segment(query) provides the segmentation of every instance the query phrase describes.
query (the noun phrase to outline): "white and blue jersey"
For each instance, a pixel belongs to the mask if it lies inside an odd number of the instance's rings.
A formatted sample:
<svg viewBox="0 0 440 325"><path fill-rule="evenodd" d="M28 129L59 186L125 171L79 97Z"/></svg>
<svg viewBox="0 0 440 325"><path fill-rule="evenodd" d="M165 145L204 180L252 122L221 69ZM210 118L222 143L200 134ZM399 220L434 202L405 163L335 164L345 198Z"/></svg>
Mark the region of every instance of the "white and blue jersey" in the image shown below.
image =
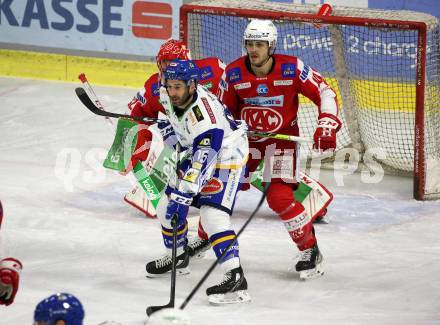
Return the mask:
<svg viewBox="0 0 440 325"><path fill-rule="evenodd" d="M166 193L167 195L174 188L193 197L192 205L200 209L201 222L208 235L212 247L218 259L226 252L219 262L226 267L232 269L239 266L239 248L238 243L232 244L236 238L235 232L231 229L230 218L234 207L235 199L243 181L249 152L245 124L236 123L232 118L229 112L217 98L202 86L198 86L192 101L186 109L174 108L164 87L160 88L160 99L170 123L164 123L159 127L166 143L173 145L178 144L188 153L179 165L177 181L170 180ZM165 217L169 201L168 196L163 194L157 206L157 214L162 226L162 234L165 246L171 250L173 241L170 221ZM177 229L177 242L178 250L185 246L188 227L186 222Z"/></svg>
<svg viewBox="0 0 440 325"><path fill-rule="evenodd" d="M211 205L226 211L231 214L237 192L240 188L243 175L249 152L246 128L234 121L227 110L217 98L203 87L198 86L192 102L182 114L176 114L176 109L172 106L165 87L160 87L160 99L170 123L176 139L182 147L188 149L188 158L181 164L180 169L183 173L175 186L180 191L195 196L194 205Z"/></svg>

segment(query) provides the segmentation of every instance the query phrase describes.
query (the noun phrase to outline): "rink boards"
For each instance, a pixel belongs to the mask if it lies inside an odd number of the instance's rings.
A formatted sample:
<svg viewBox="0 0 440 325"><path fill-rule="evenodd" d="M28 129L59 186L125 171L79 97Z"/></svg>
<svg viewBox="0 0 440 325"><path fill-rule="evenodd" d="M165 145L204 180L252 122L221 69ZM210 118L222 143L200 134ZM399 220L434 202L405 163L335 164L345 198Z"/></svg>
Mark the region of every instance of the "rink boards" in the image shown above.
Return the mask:
<svg viewBox="0 0 440 325"><path fill-rule="evenodd" d="M78 74L84 72L93 84L136 88L140 88L148 77L157 71L156 63L86 57L58 54L0 49L0 75L6 76L77 82ZM358 79L352 81L352 90L360 107L375 110L396 110L404 112L414 112L415 106L415 85L411 84L392 82L371 81ZM335 90L339 98L341 98L339 88L335 78L327 77L327 81ZM300 100L302 104L310 103L307 99L301 96ZM340 100L340 108L344 108L344 103ZM438 95L438 89L431 92Z"/></svg>
<svg viewBox="0 0 440 325"><path fill-rule="evenodd" d="M157 71L156 64L147 62L119 60L111 59L87 57L47 53L0 49L0 75L6 76L77 82L78 73L86 73L89 79L93 84L139 88L143 85L145 81L149 76Z"/></svg>

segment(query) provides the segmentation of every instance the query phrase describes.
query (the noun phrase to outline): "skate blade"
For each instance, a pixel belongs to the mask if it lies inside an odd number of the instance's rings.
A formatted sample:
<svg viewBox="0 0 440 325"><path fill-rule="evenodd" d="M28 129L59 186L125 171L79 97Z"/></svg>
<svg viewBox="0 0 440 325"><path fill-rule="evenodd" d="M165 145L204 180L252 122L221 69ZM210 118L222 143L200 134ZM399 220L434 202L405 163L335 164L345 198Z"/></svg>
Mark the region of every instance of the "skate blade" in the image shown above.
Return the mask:
<svg viewBox="0 0 440 325"><path fill-rule="evenodd" d="M167 277L170 275L171 271L167 271L169 272L159 274L155 274L147 272L146 275L147 278L162 278ZM180 268L176 270L176 275L178 276L185 275L190 273L190 269L187 267L185 268Z"/></svg>
<svg viewBox="0 0 440 325"><path fill-rule="evenodd" d="M300 280L304 281L317 278L323 276L324 274L323 263L319 263L314 269L300 271L299 273L300 277Z"/></svg>
<svg viewBox="0 0 440 325"><path fill-rule="evenodd" d="M242 303L251 301L251 298L247 290L241 290L230 293L224 294L213 294L208 296L208 300L210 304L218 306L230 304Z"/></svg>

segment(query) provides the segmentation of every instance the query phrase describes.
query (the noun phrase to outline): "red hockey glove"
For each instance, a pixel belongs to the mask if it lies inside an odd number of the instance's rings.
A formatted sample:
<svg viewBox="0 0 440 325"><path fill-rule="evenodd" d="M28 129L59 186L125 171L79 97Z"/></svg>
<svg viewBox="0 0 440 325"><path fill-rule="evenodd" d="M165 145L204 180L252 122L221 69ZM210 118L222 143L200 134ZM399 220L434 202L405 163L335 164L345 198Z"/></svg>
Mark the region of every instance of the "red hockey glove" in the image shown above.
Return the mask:
<svg viewBox="0 0 440 325"><path fill-rule="evenodd" d="M0 305L5 305L7 306L13 303L16 294L19 286L19 278L22 267L21 262L16 259L12 258L6 258L0 261Z"/></svg>
<svg viewBox="0 0 440 325"><path fill-rule="evenodd" d="M340 120L335 116L331 114L325 113L321 113L318 117L318 124L314 134L314 143L313 148L320 151L332 150L336 150L336 134L339 130L341 126Z"/></svg>

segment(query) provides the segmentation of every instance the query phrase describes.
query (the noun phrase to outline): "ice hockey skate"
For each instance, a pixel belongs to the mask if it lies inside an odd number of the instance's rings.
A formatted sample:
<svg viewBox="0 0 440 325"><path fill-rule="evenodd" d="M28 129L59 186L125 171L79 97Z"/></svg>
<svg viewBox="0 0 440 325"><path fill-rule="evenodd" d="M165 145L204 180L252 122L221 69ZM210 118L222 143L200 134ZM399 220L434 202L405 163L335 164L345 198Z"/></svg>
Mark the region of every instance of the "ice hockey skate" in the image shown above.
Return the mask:
<svg viewBox="0 0 440 325"><path fill-rule="evenodd" d="M201 237L195 236L197 237L190 238L188 242L187 250L190 258L195 259L200 259L204 257L205 256L205 252L211 248L209 240L205 240L200 238Z"/></svg>
<svg viewBox="0 0 440 325"><path fill-rule="evenodd" d="M323 263L323 257L319 250L318 245L316 244L310 248L300 252L300 255L298 261L295 266L296 271L300 273L300 279L303 280L311 279L319 277L324 274Z"/></svg>
<svg viewBox="0 0 440 325"><path fill-rule="evenodd" d="M162 277L167 275L167 273L171 272L172 266L172 258L171 254L166 254L161 257L146 264L146 272L147 272L146 276L150 278ZM177 261L176 268L177 275L184 275L190 273L190 271L188 267L189 263L189 255L185 249L184 252L180 254L176 257Z"/></svg>
<svg viewBox="0 0 440 325"><path fill-rule="evenodd" d="M222 281L222 282L207 289L206 292L208 296L208 300L211 304L216 305L239 303L247 302L251 300L250 296L247 289L247 282L243 274L241 266L230 271L226 272Z"/></svg>

